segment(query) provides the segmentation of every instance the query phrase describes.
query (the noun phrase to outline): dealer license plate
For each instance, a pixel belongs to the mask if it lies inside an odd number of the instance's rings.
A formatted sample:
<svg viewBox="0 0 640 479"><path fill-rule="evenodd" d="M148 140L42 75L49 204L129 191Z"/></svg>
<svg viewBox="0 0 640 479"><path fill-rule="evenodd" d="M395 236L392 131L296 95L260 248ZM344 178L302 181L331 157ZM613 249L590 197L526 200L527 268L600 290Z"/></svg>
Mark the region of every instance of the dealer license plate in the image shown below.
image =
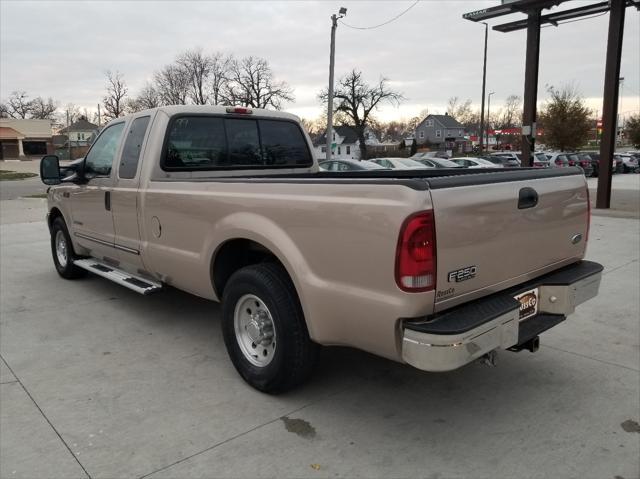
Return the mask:
<svg viewBox="0 0 640 479"><path fill-rule="evenodd" d="M520 302L519 316L519 320L521 321L537 314L538 310L538 298L539 292L537 287L514 296L514 300L515 299Z"/></svg>

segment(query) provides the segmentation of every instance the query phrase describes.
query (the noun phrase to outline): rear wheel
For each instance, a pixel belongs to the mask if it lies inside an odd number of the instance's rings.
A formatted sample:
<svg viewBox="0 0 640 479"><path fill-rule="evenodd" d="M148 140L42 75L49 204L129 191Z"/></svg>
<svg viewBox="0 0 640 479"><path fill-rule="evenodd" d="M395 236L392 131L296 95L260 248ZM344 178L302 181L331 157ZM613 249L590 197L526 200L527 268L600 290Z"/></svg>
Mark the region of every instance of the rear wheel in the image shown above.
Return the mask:
<svg viewBox="0 0 640 479"><path fill-rule="evenodd" d="M54 219L51 229L51 246L53 261L58 274L65 279L75 279L86 275L87 271L74 265L74 261L77 257L74 252L73 248L67 228L63 218L58 217Z"/></svg>
<svg viewBox="0 0 640 479"><path fill-rule="evenodd" d="M232 275L225 288L223 295L222 330L226 348L234 366L246 382L258 390L269 393L283 392L300 384L310 376L317 358L319 346L310 340L303 314L295 289L285 270L277 264L263 263L242 268Z"/></svg>

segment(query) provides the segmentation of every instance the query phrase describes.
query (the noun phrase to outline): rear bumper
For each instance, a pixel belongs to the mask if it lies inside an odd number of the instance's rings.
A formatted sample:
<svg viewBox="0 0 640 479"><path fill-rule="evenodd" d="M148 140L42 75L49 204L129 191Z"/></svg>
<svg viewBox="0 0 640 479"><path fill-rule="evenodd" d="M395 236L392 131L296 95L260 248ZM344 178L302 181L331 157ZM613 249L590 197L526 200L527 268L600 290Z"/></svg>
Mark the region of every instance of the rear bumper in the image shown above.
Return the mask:
<svg viewBox="0 0 640 479"><path fill-rule="evenodd" d="M581 261L512 288L429 317L403 320L402 357L405 362L417 368L428 371L446 371L456 369L495 349L507 349L521 345L562 321L581 304L597 295L603 268L600 264L588 261ZM539 287L538 312L535 316L519 321L520 303L513 298L516 294Z"/></svg>

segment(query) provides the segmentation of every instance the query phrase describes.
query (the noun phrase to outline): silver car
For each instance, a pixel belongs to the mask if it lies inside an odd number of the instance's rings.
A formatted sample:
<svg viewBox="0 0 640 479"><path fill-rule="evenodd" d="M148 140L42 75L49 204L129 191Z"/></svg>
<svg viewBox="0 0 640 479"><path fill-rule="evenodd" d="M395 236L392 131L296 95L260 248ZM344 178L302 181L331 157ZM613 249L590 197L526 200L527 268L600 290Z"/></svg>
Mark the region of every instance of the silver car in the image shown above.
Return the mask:
<svg viewBox="0 0 640 479"><path fill-rule="evenodd" d="M368 160L385 168L394 169L426 169L430 167L417 161L407 158L375 158Z"/></svg>

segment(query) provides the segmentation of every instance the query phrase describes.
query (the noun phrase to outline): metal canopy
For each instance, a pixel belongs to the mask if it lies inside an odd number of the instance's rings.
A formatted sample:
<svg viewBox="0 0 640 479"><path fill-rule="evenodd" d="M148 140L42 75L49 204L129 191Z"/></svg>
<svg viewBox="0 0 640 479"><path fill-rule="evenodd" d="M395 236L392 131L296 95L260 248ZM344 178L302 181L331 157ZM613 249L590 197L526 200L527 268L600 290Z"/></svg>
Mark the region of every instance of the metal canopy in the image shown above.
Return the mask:
<svg viewBox="0 0 640 479"><path fill-rule="evenodd" d="M549 24L557 26L559 22L576 18L602 13L607 12L610 8L610 1L606 1L563 11L541 16L540 21L541 24ZM527 28L527 19L520 20L499 25L493 26L492 29L504 33L515 31ZM640 0L627 0L626 6L635 6L640 10Z"/></svg>
<svg viewBox="0 0 640 479"><path fill-rule="evenodd" d="M463 15L464 19L476 22L521 12L526 15L524 19L492 27L495 31L506 32L527 29L522 139L522 166L532 166L532 155L535 150L536 133L538 73L541 24L558 25L572 19L610 11L607 46L605 78L603 97L603 130L600 150L599 171L596 208L609 208L611 199L611 161L616 147L616 120L619 89L619 80L625 10L628 6L634 6L640 11L640 0L608 0L542 16L541 11L559 5L568 0L518 0L494 7L475 11Z"/></svg>
<svg viewBox="0 0 640 479"><path fill-rule="evenodd" d="M493 18L514 13L519 13L526 12L533 9L546 9L568 0L521 0L479 10L465 14L464 13L462 18L476 22L483 21Z"/></svg>

